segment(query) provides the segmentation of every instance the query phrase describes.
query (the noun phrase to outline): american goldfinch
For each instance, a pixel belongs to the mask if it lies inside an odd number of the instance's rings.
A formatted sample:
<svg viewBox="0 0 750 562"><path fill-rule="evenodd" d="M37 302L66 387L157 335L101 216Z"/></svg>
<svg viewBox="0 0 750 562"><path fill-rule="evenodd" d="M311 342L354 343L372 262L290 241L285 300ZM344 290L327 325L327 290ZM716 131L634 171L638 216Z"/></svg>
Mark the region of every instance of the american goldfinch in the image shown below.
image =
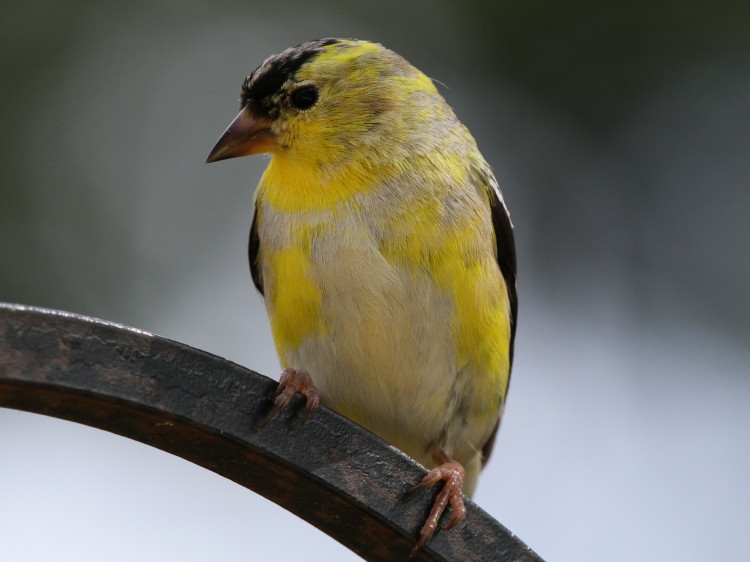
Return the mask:
<svg viewBox="0 0 750 562"><path fill-rule="evenodd" d="M257 188L249 248L252 279L265 300L277 351L283 368L274 416L298 390L307 395L308 415L319 401L393 444L431 470L416 489L446 481L421 532L414 551L435 533L441 513L451 504L450 528L464 517L463 493L471 495L494 442L509 383L517 312L515 251L512 225L495 178L470 133L436 89L431 80L396 53L372 42L325 38L303 44L266 59L242 84L239 113L208 156L208 162L265 152L272 156Z"/></svg>

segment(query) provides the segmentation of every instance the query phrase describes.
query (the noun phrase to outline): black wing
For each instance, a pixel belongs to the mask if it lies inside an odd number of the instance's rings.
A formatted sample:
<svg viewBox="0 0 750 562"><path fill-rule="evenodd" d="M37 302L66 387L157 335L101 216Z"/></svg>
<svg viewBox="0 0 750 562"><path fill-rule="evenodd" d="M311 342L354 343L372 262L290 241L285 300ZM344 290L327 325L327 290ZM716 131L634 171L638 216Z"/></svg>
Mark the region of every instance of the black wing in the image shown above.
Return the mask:
<svg viewBox="0 0 750 562"><path fill-rule="evenodd" d="M515 244L513 227L508 210L504 203L498 184L494 177L490 176L488 193L490 201L492 218L497 250L497 260L507 288L510 306L511 321L510 330L509 354L510 364L512 368L518 306L517 295L517 270Z"/></svg>
<svg viewBox="0 0 750 562"><path fill-rule="evenodd" d="M481 176L487 192L489 199L497 252L497 260L507 288L510 307L510 330L509 353L509 364L512 369L518 307L516 275L517 276L516 256L513 227L508 210L505 205L497 182L491 173L482 173ZM500 422L499 419L489 438L482 448L483 467L487 461L493 449ZM508 392L506 387L504 395ZM510 380L510 371L508 380Z"/></svg>
<svg viewBox="0 0 750 562"><path fill-rule="evenodd" d="M256 204L252 224L250 232L248 252L249 262L252 278L256 288L263 296L263 281L259 255L260 247L260 242L258 234L258 218L257 201Z"/></svg>

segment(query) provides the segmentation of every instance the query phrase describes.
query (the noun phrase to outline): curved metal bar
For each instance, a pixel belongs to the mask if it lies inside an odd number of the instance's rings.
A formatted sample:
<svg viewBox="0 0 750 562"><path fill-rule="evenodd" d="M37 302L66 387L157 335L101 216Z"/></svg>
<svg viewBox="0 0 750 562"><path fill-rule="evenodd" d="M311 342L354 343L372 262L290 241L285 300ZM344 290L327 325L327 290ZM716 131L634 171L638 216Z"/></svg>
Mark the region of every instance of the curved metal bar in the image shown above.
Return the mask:
<svg viewBox="0 0 750 562"><path fill-rule="evenodd" d="M423 477L425 470L401 452L334 412L320 406L306 424L302 425L300 408L286 411L260 431L258 427L269 411L276 382L219 357L149 333L103 321L63 312L0 303L0 406L48 415L89 425L154 446L213 471L281 505L368 560L389 561L407 558L430 505L435 490L406 491ZM467 502L468 513L465 522L449 532L439 532L417 555L414 560L497 560L536 561L541 559L510 532L471 502Z"/></svg>

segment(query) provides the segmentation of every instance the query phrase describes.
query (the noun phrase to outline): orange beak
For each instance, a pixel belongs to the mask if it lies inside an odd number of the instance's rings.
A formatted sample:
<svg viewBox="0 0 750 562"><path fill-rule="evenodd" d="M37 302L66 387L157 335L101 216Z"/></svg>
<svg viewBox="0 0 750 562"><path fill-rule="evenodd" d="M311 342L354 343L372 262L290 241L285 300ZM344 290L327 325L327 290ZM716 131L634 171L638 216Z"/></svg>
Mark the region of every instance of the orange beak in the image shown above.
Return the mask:
<svg viewBox="0 0 750 562"><path fill-rule="evenodd" d="M270 121L263 117L259 116L249 108L245 106L227 128L210 153L206 161L208 163L243 156L267 152L278 146L277 139L270 130Z"/></svg>

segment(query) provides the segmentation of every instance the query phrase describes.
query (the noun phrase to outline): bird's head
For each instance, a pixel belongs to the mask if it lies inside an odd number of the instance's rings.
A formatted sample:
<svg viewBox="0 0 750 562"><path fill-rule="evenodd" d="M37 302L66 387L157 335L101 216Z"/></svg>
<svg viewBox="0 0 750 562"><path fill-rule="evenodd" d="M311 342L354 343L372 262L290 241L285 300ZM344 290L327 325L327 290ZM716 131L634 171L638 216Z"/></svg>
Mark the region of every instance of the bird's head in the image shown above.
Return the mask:
<svg viewBox="0 0 750 562"><path fill-rule="evenodd" d="M418 137L416 121L434 117L434 108L445 105L429 79L397 54L377 44L358 40L324 39L305 43L268 58L243 83L240 101L241 110L209 155L207 162L266 152L308 161L323 167L354 158L359 153L381 152L396 139L405 144Z"/></svg>

